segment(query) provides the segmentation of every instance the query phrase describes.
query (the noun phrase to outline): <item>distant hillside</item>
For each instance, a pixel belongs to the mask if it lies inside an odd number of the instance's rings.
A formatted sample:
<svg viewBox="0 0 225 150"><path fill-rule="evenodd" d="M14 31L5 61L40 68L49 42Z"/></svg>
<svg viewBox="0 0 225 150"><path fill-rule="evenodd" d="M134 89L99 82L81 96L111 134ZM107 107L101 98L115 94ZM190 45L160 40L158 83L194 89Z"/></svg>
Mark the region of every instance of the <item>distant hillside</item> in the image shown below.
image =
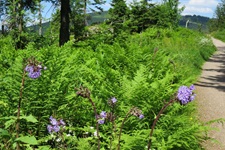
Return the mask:
<svg viewBox="0 0 225 150"><path fill-rule="evenodd" d="M89 26L90 25L98 23L102 23L103 22L110 17L108 13L108 11L105 11L101 12L89 13L88 22Z"/></svg>
<svg viewBox="0 0 225 150"><path fill-rule="evenodd" d="M202 16L196 15L184 15L186 16L182 16L180 22L180 26L181 26L185 27L188 20L189 24L188 22L188 28L196 30L200 30L201 27L201 31L206 31L207 33L208 29L207 24L210 19L210 18Z"/></svg>
<svg viewBox="0 0 225 150"><path fill-rule="evenodd" d="M210 18L202 16L193 15L184 15L186 16L182 16L180 22L179 21L180 26L186 27L186 23L189 19L188 27L189 29L200 30L204 32L208 32L207 23L208 22ZM104 12L100 12L90 13L88 17L88 24L90 25L104 22L105 20L109 18L109 16L108 11L102 11ZM50 23L48 22L44 23L43 24L43 32L47 31L46 30L50 25ZM33 31L38 31L38 25L28 27Z"/></svg>

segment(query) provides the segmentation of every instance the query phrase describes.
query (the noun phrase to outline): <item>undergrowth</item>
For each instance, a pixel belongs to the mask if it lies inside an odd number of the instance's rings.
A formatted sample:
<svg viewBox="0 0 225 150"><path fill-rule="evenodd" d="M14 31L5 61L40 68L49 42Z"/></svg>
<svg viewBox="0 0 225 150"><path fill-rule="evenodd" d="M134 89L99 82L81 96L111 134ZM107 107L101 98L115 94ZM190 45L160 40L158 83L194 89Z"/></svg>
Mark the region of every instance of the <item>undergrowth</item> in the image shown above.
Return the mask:
<svg viewBox="0 0 225 150"><path fill-rule="evenodd" d="M108 100L114 96L118 100L116 108L113 110L116 115L115 126L112 131L112 122L107 122L99 126L101 149L116 149L118 142L118 134L122 121L129 109L134 106L141 109L145 117L141 120L134 117L130 117L126 120L120 142L122 150L141 150L146 149L148 142L151 125L160 109L174 94L181 85L190 85L195 82L201 71L201 66L215 50L215 48L209 38L200 33L181 28L177 30L151 28L142 33L124 37L120 37L111 44L107 44L100 35L88 41L79 43L79 47L70 42L60 48L56 46L48 46L44 47L39 50L35 49L34 43L29 44L25 50L21 50L15 51L11 45L9 37L0 40L1 45L4 45L0 50L1 77L0 82L0 110L1 114L0 123L0 142L1 149L15 149L15 143L18 143L15 137L15 131L17 103L20 95L21 81L23 74L23 60L32 56L43 63L47 68L38 79L32 79L26 76L24 84L23 95L21 106L21 115L25 118L20 120L20 136L32 137L35 142L28 142L24 139L19 142L22 147L28 149L58 149L63 146L62 141L66 144L67 149L75 150L96 149L97 143L95 133L96 130L95 125L96 119L91 106L90 102L82 97L77 96L74 87L87 87L91 94L90 96L95 104L98 114L102 111L112 112L112 108L108 107ZM199 143L204 137L204 133L209 129L196 119L196 105L193 103L186 105L174 104L169 107L162 115L157 124L152 139L152 148L161 150L172 149L181 150L202 149ZM50 115L56 118L63 118L66 124L65 130L62 134L64 138L63 141L59 134L48 134L47 127ZM202 42L205 38L208 42Z"/></svg>

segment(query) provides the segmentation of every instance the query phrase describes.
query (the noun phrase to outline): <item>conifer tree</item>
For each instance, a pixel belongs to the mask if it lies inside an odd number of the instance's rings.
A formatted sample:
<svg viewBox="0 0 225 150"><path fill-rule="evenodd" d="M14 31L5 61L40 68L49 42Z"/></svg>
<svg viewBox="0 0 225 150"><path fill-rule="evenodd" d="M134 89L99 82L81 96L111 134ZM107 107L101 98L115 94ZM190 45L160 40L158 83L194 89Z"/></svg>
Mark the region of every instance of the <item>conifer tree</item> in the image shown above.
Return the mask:
<svg viewBox="0 0 225 150"><path fill-rule="evenodd" d="M149 27L153 25L156 25L157 21L157 16L155 14L155 5L151 3L149 3L145 0L140 1L142 2L134 2L131 6L131 10L129 15L130 17L129 25L131 29L131 32L139 32L143 31Z"/></svg>
<svg viewBox="0 0 225 150"><path fill-rule="evenodd" d="M113 7L109 9L110 19L109 19L113 28L114 31L113 31L115 35L122 31L123 29L125 20L126 22L126 20L128 16L128 8L124 0L112 0L111 6Z"/></svg>

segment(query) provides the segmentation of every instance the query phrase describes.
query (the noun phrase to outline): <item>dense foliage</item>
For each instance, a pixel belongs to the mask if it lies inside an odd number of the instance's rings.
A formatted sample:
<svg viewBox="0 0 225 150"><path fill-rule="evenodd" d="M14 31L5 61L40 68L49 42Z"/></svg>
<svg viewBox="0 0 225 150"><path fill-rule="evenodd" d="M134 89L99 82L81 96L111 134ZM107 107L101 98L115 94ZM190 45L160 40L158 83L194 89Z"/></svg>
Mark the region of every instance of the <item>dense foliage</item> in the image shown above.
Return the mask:
<svg viewBox="0 0 225 150"><path fill-rule="evenodd" d="M121 150L143 150L148 144L150 129L156 115L164 104L169 101L181 85L185 85L189 86L195 82L201 70L202 63L216 50L209 38L199 33L180 28L176 30L169 29L149 28L144 32L132 35L122 34L116 37L114 42L107 42L113 35L107 30L99 32L94 36L88 40L79 42L75 44L71 41L59 48L57 45L45 46L40 49L36 49L35 43L29 43L24 50L16 51L11 42L11 37L0 38L1 47L0 52L0 86L0 112L0 143L1 149L15 149L16 143L20 143L21 149L67 149L82 150L86 149L93 150L97 148L96 125L96 121L95 114L92 109L94 104L99 115L102 111L111 112L116 116L114 123L107 121L99 126L99 132L101 149L116 149L121 125L124 123L120 143ZM152 148L157 149L180 149L185 150L196 149L202 149L199 143L204 137L204 133L208 127L200 123L196 117L195 104L180 105L179 103L174 103L165 110L158 122L155 128L152 138ZM48 70L42 70L40 78L33 79L26 75L23 77L26 60L31 57L40 62L42 66L46 66ZM135 116L128 117L123 123L127 113L134 105L136 112L142 112L145 117L141 120ZM14 128L18 123L18 101L21 101L20 126L19 131ZM115 107L110 107L107 101L113 97L117 98L117 102ZM55 125L55 121L61 121L61 128L60 132L54 133L56 129L52 129ZM86 88L87 95L82 95L82 87ZM47 126L51 132L51 134L47 131ZM19 133L18 139L15 137ZM36 69L40 69L39 65Z"/></svg>

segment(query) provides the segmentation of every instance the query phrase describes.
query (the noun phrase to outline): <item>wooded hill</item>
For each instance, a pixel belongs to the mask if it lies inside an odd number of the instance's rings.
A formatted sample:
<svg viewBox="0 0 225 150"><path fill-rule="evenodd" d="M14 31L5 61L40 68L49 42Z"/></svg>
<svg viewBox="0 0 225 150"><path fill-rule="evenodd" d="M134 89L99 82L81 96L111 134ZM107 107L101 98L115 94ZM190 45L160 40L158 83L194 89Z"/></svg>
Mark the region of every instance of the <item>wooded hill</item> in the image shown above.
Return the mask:
<svg viewBox="0 0 225 150"><path fill-rule="evenodd" d="M198 30L203 32L207 32L208 30L207 24L210 19L210 18L202 16L196 15L184 15L186 16L182 16L180 22L179 21L180 26L186 27L186 24L189 19L188 28L191 29ZM108 11L104 11L100 13L98 12L94 13L90 13L88 17L88 24L91 25L101 23L108 19L109 17ZM50 23L48 22L42 24L43 26L43 33L50 25ZM34 25L29 28L32 30L38 30L38 25Z"/></svg>

